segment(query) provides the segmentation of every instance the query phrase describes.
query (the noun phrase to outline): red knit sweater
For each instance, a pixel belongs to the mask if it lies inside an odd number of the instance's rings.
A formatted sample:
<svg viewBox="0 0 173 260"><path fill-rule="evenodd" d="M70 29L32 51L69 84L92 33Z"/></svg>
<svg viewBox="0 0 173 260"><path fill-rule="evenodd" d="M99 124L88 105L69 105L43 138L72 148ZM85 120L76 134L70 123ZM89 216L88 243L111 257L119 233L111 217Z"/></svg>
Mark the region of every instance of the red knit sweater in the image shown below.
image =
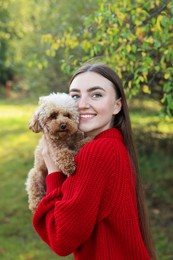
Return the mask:
<svg viewBox="0 0 173 260"><path fill-rule="evenodd" d="M125 147L121 133L116 129L112 128L101 133L92 141L85 145L80 151L75 158L77 169L74 175L67 178L60 172L55 172L48 175L46 180L47 190L46 195L39 204L33 218L33 224L35 229L40 236L51 248L55 252L59 255L64 256L73 253L76 260L146 260L150 259L142 239L139 227L135 190L135 179L129 159L128 153Z"/></svg>

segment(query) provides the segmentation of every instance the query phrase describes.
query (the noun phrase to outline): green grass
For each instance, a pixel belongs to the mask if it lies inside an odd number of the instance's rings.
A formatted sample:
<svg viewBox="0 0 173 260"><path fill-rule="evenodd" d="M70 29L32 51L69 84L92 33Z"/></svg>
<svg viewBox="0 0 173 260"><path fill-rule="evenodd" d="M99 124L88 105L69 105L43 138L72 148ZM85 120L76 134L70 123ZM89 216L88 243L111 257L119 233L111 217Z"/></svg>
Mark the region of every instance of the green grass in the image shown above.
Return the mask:
<svg viewBox="0 0 173 260"><path fill-rule="evenodd" d="M37 102L26 100L8 100L10 101L0 100L0 134L1 138L0 155L1 178L0 185L1 196L0 205L0 259L5 260L33 260L74 259L71 256L64 258L56 256L47 245L42 242L33 229L31 221L32 215L28 209L27 201L27 197L24 184L29 170L33 164L33 152L38 142L39 134L34 134L28 130L27 126ZM173 241L173 208L172 204L173 190L173 184L172 171L173 167L172 152L173 144L172 140L173 132L173 123L170 119L162 120L159 116L159 105L152 101L138 102L136 101L130 104L133 125L135 132L135 136L139 153L139 159L142 176L144 181L154 237L158 256L158 259L165 260L173 259L173 249L171 241Z"/></svg>

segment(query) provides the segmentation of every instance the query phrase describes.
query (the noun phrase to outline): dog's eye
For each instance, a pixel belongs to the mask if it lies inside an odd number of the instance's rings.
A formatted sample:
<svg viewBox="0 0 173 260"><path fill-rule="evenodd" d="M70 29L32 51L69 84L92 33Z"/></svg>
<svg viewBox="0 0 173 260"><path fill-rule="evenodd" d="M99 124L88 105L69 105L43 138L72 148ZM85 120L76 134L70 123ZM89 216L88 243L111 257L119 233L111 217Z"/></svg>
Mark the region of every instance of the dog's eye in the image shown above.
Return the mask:
<svg viewBox="0 0 173 260"><path fill-rule="evenodd" d="M49 118L52 119L56 119L57 117L57 113L52 113Z"/></svg>
<svg viewBox="0 0 173 260"><path fill-rule="evenodd" d="M68 113L66 113L62 116L66 117L71 118L70 114Z"/></svg>

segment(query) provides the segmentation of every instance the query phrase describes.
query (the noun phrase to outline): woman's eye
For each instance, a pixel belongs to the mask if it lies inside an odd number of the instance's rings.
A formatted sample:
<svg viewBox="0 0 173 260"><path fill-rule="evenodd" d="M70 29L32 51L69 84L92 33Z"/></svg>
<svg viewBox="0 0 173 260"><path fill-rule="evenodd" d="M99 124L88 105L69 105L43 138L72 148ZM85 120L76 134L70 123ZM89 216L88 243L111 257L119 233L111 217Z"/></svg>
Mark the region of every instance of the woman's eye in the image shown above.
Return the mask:
<svg viewBox="0 0 173 260"><path fill-rule="evenodd" d="M76 100L81 97L78 95L71 95L72 98Z"/></svg>
<svg viewBox="0 0 173 260"><path fill-rule="evenodd" d="M102 94L98 93L93 93L92 97L97 98L103 97L102 96Z"/></svg>

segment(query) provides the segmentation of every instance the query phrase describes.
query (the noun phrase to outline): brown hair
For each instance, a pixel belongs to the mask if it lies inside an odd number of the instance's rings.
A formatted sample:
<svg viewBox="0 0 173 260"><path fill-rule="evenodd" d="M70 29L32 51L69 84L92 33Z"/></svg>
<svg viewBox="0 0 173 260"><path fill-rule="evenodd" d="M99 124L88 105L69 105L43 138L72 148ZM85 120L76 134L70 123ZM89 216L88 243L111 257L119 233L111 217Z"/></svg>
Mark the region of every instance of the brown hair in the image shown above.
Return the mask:
<svg viewBox="0 0 173 260"><path fill-rule="evenodd" d="M106 65L97 63L98 64L87 64L82 67L72 76L71 83L75 77L80 74L88 71L97 73L101 75L106 78L113 83L114 88L117 95L117 98L121 98L122 103L122 107L120 111L114 118L113 124L112 126L120 130L123 136L125 144L130 155L135 172L136 178L136 192L138 212L139 216L140 228L143 239L151 259L155 260L156 256L153 244L150 228L149 222L149 218L147 212L142 184L139 169L137 157L133 139L130 119L129 114L128 107L125 95L120 78L118 76L115 71L110 68Z"/></svg>

